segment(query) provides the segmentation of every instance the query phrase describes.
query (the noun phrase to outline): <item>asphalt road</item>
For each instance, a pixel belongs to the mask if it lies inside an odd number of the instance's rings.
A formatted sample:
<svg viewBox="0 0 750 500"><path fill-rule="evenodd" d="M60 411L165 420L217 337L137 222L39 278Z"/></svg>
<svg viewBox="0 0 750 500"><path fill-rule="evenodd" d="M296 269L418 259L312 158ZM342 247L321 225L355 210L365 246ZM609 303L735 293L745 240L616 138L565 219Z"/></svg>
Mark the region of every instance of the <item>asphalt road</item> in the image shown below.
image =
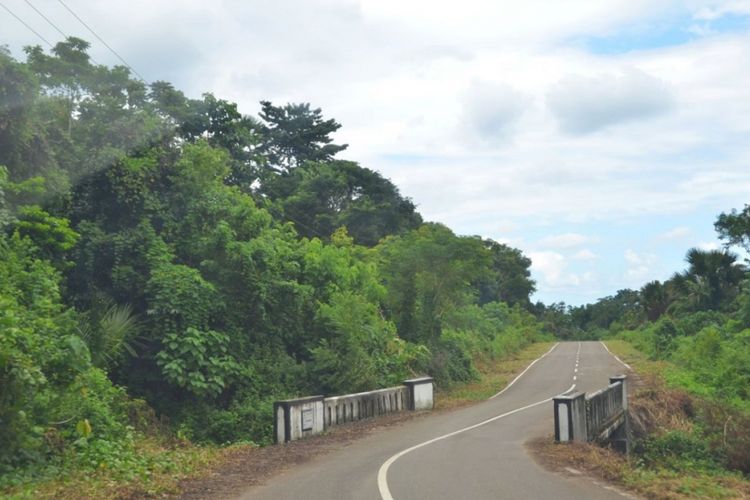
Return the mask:
<svg viewBox="0 0 750 500"><path fill-rule="evenodd" d="M243 499L347 499L360 500L463 499L598 499L623 498L620 494L584 478L564 477L544 470L529 457L523 446L524 442L535 437L550 435L553 431L553 404L549 398L567 391L575 384L575 390L594 391L607 385L609 376L624 372L624 366L605 350L601 342L567 342L558 344L499 396L468 408L435 414L375 433L331 453L270 478L267 484L252 487L242 495Z"/></svg>

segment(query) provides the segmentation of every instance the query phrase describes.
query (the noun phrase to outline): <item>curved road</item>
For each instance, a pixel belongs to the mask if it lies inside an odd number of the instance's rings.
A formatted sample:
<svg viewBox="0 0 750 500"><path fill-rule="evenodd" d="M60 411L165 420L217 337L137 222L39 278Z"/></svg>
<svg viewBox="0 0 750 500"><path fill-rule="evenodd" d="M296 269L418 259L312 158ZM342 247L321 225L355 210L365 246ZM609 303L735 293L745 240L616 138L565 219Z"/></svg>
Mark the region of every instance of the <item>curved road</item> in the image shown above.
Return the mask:
<svg viewBox="0 0 750 500"><path fill-rule="evenodd" d="M624 366L609 353L600 342L565 342L558 344L497 397L464 409L432 415L372 434L330 454L318 457L309 462L271 478L267 484L254 487L241 495L243 499L348 499L359 500L467 499L509 499L550 498L566 500L623 498L620 494L582 478L565 478L542 469L526 453L522 443L532 438L553 433L553 412L551 398L569 390L574 383L576 390L591 391L607 386L609 376L624 372Z"/></svg>

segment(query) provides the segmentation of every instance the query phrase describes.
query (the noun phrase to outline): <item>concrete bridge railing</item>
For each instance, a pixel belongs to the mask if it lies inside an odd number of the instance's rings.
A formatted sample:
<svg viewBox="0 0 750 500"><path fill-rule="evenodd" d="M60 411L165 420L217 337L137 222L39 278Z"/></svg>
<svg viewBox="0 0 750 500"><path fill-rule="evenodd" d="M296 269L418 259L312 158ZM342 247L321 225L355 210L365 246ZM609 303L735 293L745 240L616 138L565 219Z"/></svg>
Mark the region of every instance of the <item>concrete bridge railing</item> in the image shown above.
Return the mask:
<svg viewBox="0 0 750 500"><path fill-rule="evenodd" d="M345 423L379 416L404 410L424 410L433 408L433 379L428 377L405 380L404 385L365 392L331 397L326 397L322 395L274 402L274 434L276 443L283 443L320 433L329 428Z"/></svg>
<svg viewBox="0 0 750 500"><path fill-rule="evenodd" d="M372 391L332 397L324 399L324 420L326 428L348 422L374 417L385 414L406 409L409 405L410 397L408 387L404 385Z"/></svg>
<svg viewBox="0 0 750 500"><path fill-rule="evenodd" d="M605 388L588 395L582 392L578 392L567 395L561 395L554 398L555 440L559 442L576 441L585 442L615 440L616 444L624 444L627 451L627 379L625 375L610 377L610 384Z"/></svg>

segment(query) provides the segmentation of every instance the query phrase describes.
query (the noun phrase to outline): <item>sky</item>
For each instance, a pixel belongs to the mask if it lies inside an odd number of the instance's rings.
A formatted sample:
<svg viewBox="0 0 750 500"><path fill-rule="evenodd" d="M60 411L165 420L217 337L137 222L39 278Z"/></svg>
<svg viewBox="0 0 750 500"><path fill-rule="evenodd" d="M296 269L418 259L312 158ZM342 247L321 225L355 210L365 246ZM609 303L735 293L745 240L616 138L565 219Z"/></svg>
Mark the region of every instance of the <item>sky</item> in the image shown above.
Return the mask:
<svg viewBox="0 0 750 500"><path fill-rule="evenodd" d="M579 305L683 270L685 253L690 247L720 248L713 226L718 214L750 203L750 1L582 0L460 0L388 0L102 1L64 0L67 5L148 81L167 80L193 98L205 92L237 102L243 113L257 115L260 100L310 103L343 125L335 140L350 146L341 156L383 173L414 201L425 219L444 223L459 234L484 236L519 248L532 259L532 274L539 288L533 299ZM116 57L66 10L59 0L0 0L3 4L53 44L62 36L30 6L36 7L63 32L92 41L91 55L99 64L120 64ZM5 10L0 8L0 41L21 59L23 45L45 44Z"/></svg>

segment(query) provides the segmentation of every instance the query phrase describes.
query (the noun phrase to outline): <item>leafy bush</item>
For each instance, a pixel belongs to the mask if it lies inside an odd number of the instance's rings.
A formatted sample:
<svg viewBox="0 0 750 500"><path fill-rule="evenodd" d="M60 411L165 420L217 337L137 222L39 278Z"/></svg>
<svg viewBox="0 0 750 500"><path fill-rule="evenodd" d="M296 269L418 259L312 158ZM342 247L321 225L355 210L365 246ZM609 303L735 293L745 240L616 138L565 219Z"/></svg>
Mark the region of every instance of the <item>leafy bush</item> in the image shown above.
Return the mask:
<svg viewBox="0 0 750 500"><path fill-rule="evenodd" d="M671 430L661 435L649 437L640 443L637 451L648 466L670 468L680 471L687 469L704 470L714 470L721 467L721 457L709 447L708 441L696 434L677 430Z"/></svg>
<svg viewBox="0 0 750 500"><path fill-rule="evenodd" d="M410 348L407 343L397 337L394 325L383 318L375 305L367 301L364 297L350 293L336 293L331 296L330 304L321 304L316 319L323 336L318 346L312 348L311 373L319 391L325 394L338 394L370 390L396 384L412 373L413 364L419 354L417 350Z"/></svg>
<svg viewBox="0 0 750 500"><path fill-rule="evenodd" d="M469 345L471 341L459 332L448 330L430 348L431 356L426 366L426 372L433 376L437 385L441 387L448 387L458 382L469 382L477 379L479 375L473 359L470 354L471 350Z"/></svg>
<svg viewBox="0 0 750 500"><path fill-rule="evenodd" d="M241 395L235 398L230 406L225 409L203 404L192 407L189 412L185 412L184 419L178 427L178 432L181 436L197 442L229 443L238 442L248 442L263 445L271 444L273 440L273 402L281 397L272 394L267 396L251 395Z"/></svg>
<svg viewBox="0 0 750 500"><path fill-rule="evenodd" d="M86 343L78 336L75 313L61 305L58 286L59 276L49 263L36 258L30 242L16 235L10 238L0 237L0 321L4 332L0 339L0 412L0 472L5 472L34 463L41 463L55 456L69 456L95 467L106 458L107 449L125 449L132 443L132 434L127 425L127 397L122 389L114 387L103 371L92 366Z"/></svg>

